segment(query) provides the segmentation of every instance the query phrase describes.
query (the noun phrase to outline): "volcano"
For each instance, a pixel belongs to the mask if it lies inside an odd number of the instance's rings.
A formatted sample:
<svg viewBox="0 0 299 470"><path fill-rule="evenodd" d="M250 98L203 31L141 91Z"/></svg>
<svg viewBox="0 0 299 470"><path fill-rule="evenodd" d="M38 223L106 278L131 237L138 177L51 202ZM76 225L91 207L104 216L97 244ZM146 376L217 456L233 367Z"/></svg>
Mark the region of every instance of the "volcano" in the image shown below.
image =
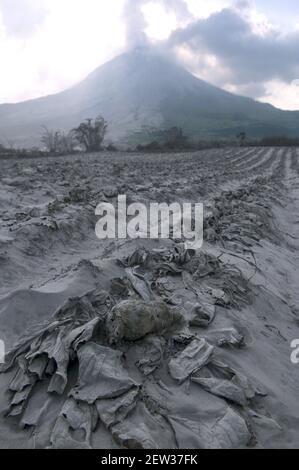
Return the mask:
<svg viewBox="0 0 299 470"><path fill-rule="evenodd" d="M299 137L299 111L283 111L272 106L230 93L207 83L194 76L181 66L161 54L145 48L141 48L121 55L101 66L80 83L65 91L52 95L16 104L0 104L0 141L11 139L18 145L26 146L39 145L43 125L55 130L68 130L79 124L82 120L102 115L109 123L109 139L118 142L132 142L144 141L145 137L155 130L166 129L175 126L181 127L186 135L192 139L232 139L240 132L244 132L252 138L283 135L291 137Z"/></svg>

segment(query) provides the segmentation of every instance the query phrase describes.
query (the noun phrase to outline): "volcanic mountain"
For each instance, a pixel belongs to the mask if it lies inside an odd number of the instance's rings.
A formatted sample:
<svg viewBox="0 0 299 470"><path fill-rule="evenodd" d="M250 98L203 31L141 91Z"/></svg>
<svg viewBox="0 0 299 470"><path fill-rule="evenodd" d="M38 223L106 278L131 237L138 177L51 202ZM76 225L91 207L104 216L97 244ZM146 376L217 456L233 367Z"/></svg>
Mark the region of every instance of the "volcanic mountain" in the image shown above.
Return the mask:
<svg viewBox="0 0 299 470"><path fill-rule="evenodd" d="M0 104L0 142L10 139L19 145L29 146L39 144L42 126L55 130L68 130L79 124L82 120L102 115L109 123L109 138L117 142L132 142L144 139L150 130L165 129L175 126L182 127L185 134L194 139L207 138L233 138L242 130L251 138L269 135L282 135L299 137L299 112L283 111L270 105L257 102L252 99L238 96L211 85L197 78L182 67L160 54L147 49L138 49L119 56L98 68L80 83L65 91L52 95L16 104Z"/></svg>

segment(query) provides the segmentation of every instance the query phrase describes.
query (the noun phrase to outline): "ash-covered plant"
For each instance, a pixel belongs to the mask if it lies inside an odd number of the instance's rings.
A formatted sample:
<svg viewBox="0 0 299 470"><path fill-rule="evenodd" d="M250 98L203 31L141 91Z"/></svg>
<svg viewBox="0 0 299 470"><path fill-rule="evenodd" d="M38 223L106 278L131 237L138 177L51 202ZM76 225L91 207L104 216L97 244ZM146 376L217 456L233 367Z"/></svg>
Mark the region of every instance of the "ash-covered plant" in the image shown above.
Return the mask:
<svg viewBox="0 0 299 470"><path fill-rule="evenodd" d="M43 127L44 130L41 138L41 142L46 151L52 155L56 154L57 155L65 155L72 154L75 149L75 144L76 144L73 132L71 131L66 133L61 131L56 131L50 130L46 127Z"/></svg>
<svg viewBox="0 0 299 470"><path fill-rule="evenodd" d="M107 132L108 125L104 118L99 116L94 120L88 119L80 124L77 128L73 129L73 132L77 141L84 149L87 153L100 151L102 148L102 144L104 140L105 136Z"/></svg>

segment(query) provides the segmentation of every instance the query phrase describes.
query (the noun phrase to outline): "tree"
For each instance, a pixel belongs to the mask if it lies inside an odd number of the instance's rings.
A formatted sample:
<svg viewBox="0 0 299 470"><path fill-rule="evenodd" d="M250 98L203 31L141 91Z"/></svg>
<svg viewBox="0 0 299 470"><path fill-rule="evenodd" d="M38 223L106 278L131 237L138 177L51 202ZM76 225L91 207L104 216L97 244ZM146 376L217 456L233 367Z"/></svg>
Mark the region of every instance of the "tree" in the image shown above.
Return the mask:
<svg viewBox="0 0 299 470"><path fill-rule="evenodd" d="M245 144L246 138L247 136L245 132L241 132L241 133L237 135L237 139L238 138L240 142L240 146L244 146Z"/></svg>
<svg viewBox="0 0 299 470"><path fill-rule="evenodd" d="M184 134L182 128L177 127L173 127L164 131L165 141L165 147L171 149L182 149L186 147L187 145L187 138Z"/></svg>
<svg viewBox="0 0 299 470"><path fill-rule="evenodd" d="M46 149L50 154L54 154L65 155L70 154L74 152L75 144L75 140L74 135L72 131L66 133L59 131L48 130L46 127L43 127L44 131L41 140L42 143Z"/></svg>
<svg viewBox="0 0 299 470"><path fill-rule="evenodd" d="M72 131L68 131L70 132L64 133L63 132L59 134L58 145L58 152L63 155L71 154L74 153L76 143L74 134Z"/></svg>
<svg viewBox="0 0 299 470"><path fill-rule="evenodd" d="M80 124L78 128L73 129L75 137L79 144L83 146L86 152L96 152L101 150L103 141L106 134L108 125L104 118L99 116L93 121L92 119L88 119L84 122Z"/></svg>
<svg viewBox="0 0 299 470"><path fill-rule="evenodd" d="M45 126L43 126L44 131L41 138L41 142L49 153L53 154L57 153L58 144L59 136L59 131L54 131L50 130Z"/></svg>

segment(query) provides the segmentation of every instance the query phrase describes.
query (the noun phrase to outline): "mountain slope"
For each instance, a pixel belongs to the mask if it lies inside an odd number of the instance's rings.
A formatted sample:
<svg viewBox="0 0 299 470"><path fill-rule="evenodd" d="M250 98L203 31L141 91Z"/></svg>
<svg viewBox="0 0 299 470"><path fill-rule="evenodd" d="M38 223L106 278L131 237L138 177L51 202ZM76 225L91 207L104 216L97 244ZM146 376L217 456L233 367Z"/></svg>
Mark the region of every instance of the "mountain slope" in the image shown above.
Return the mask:
<svg viewBox="0 0 299 470"><path fill-rule="evenodd" d="M151 51L139 49L130 53L124 54L98 68L79 84L61 93L21 103L0 105L0 141L4 139L12 139L19 144L30 145L39 143L42 125L55 129L70 129L86 118L95 117L99 114L103 115L109 124L110 137L115 140L120 140L132 135L146 127L165 128L177 125L183 128L186 134L193 138L224 137L234 137L238 131L246 131L249 136L254 137L283 134L291 136L299 136L299 112L281 111L269 105L256 102L251 99L234 95L198 79L178 65Z"/></svg>

